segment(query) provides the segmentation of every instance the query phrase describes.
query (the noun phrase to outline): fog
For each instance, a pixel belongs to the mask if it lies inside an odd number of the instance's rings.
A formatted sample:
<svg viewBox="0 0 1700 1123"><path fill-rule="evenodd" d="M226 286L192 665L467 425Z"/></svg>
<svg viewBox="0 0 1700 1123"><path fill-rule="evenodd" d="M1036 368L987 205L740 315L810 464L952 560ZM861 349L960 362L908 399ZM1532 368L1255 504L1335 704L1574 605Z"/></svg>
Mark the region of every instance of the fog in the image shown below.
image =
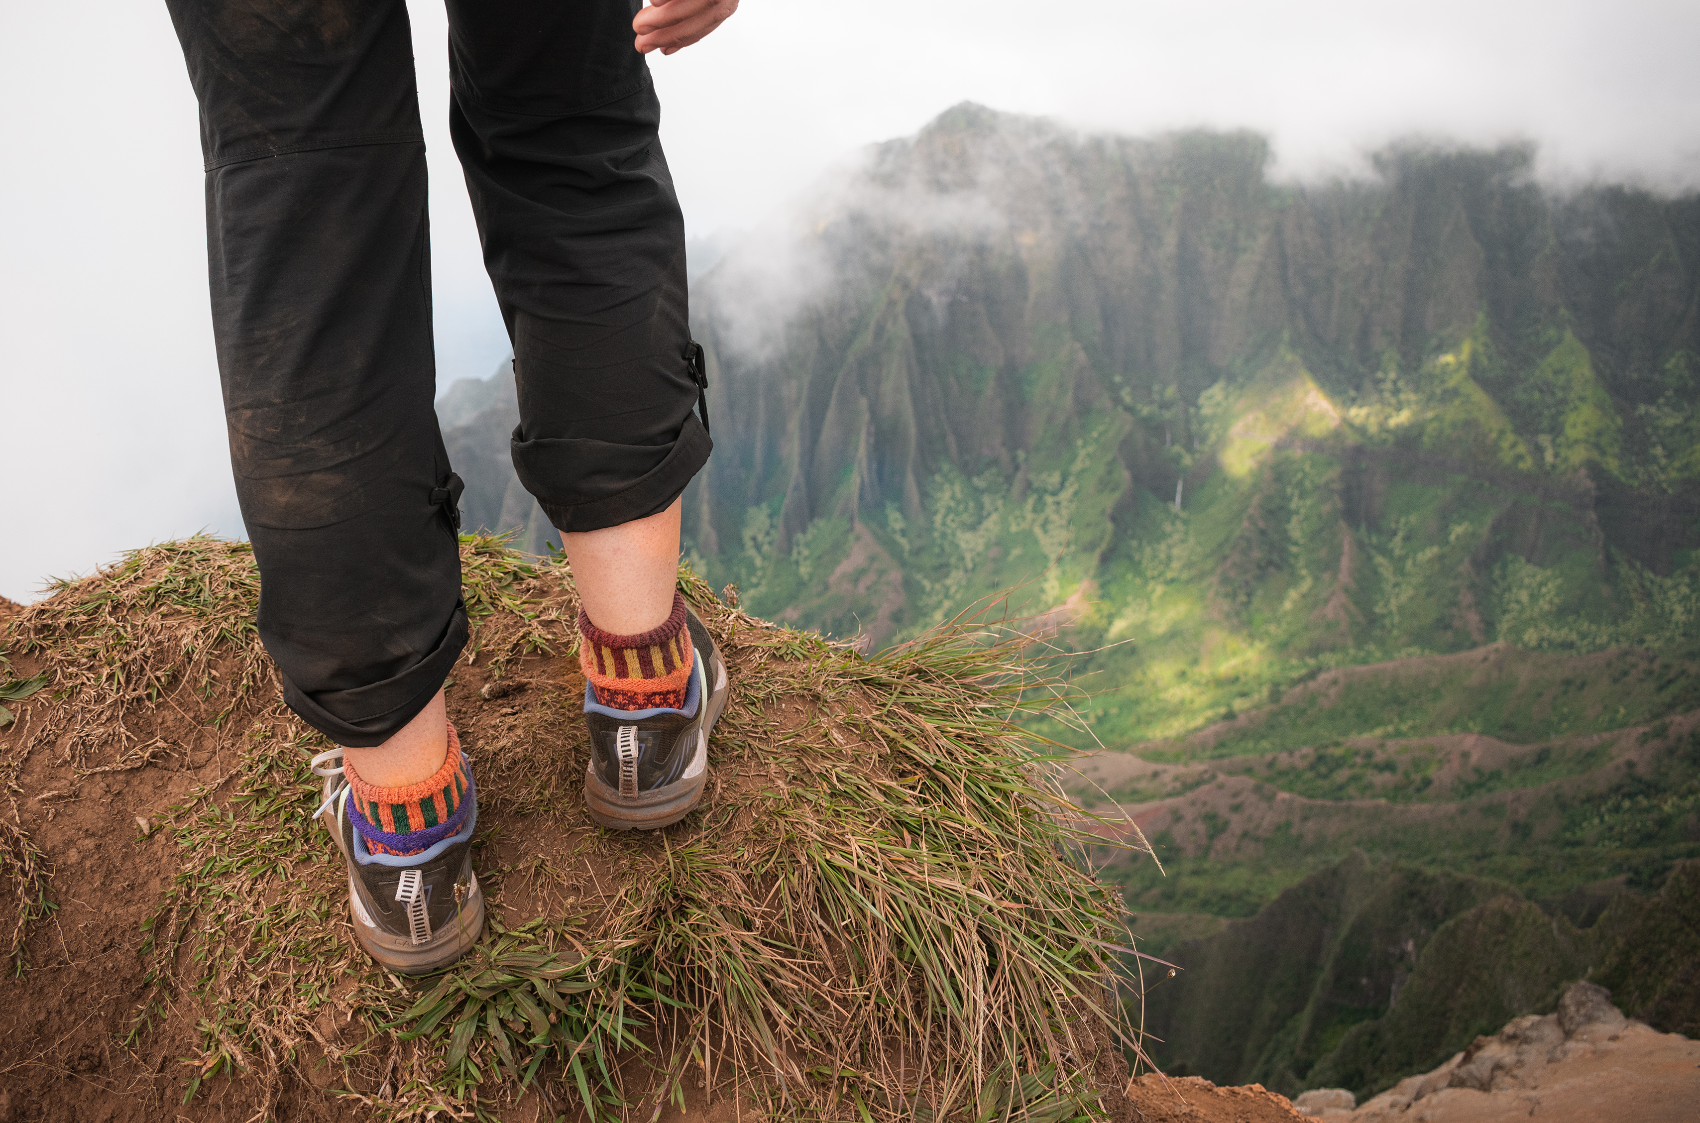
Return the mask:
<svg viewBox="0 0 1700 1123"><path fill-rule="evenodd" d="M1366 153L1394 136L1422 135L1484 145L1517 138L1538 144L1540 176L1557 186L1610 177L1673 191L1700 185L1700 71L1687 56L1700 38L1700 4L1457 3L1394 7L1335 2L1046 8L1000 0L970 8L873 0L851 7L799 0L744 0L742 11L705 43L652 64L665 109L663 136L692 235L721 246L771 224L793 199L815 194L872 142L913 132L950 105L969 99L1006 111L1053 116L1080 128L1139 134L1195 126L1260 129L1272 138L1281 177L1361 174ZM0 193L0 466L8 483L0 527L0 595L33 600L46 576L88 572L128 548L197 531L242 534L230 483L205 289L202 177L193 98L164 5L100 0L75 10L3 0L8 32L0 46L0 84L8 109L0 128L6 159ZM426 2L412 8L432 179L433 258L439 384L488 374L507 352L447 133L443 10Z"/></svg>

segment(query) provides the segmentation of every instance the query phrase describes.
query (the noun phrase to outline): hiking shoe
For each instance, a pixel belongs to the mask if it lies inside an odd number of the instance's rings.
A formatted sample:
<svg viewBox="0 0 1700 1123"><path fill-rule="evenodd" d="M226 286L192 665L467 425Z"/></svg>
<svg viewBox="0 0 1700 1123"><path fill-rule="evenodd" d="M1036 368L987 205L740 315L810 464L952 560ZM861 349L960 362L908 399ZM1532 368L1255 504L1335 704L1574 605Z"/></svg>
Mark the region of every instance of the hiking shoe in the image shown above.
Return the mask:
<svg viewBox="0 0 1700 1123"><path fill-rule="evenodd" d="M351 821L348 804L351 793L339 748L317 754L310 763L314 774L325 778L323 803L316 815L334 837L348 867L350 904L355 935L361 947L386 969L403 974L423 974L452 964L476 943L484 921L484 900L471 864L471 846L477 818L475 788L464 797L472 804L464 827L418 854L405 856L373 852Z"/></svg>
<svg viewBox="0 0 1700 1123"><path fill-rule="evenodd" d="M697 615L687 607L686 625L695 656L683 708L628 711L602 706L587 681L584 709L592 746L585 784L585 799L591 818L606 828L652 830L673 824L689 813L700 801L705 782L709 736L728 699L728 678L720 650Z"/></svg>

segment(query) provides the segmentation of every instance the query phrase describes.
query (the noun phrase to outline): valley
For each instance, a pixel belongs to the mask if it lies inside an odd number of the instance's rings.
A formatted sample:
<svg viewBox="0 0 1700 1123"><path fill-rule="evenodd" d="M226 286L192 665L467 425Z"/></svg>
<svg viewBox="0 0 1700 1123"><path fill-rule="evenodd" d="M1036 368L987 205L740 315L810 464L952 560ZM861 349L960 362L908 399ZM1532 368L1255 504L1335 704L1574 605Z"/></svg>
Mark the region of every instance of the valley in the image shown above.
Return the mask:
<svg viewBox="0 0 1700 1123"><path fill-rule="evenodd" d="M1373 1092L1545 1003L1578 976L1610 981L1625 1012L1691 1034L1697 978L1633 946L1690 947L1700 820L1700 201L1609 183L1559 190L1535 181L1533 152L1395 145L1375 155L1373 178L1298 184L1271 179L1268 143L1251 133L1188 133L1145 139L1085 134L967 104L883 147L805 204L789 228L733 246L692 285L692 329L708 351L715 457L685 495L686 558L695 572L754 614L883 649L915 637L989 597L1044 639L1036 653L1072 690L1074 720L1037 722L1035 730L1093 756L1066 785L1103 823L1106 846L1090 857L1123 891L1141 949L1187 968L1147 1003L1164 1063L1221 1082L1261 1081L1285 1093L1326 1080ZM551 531L504 466L512 406L468 381L444 425L474 525L519 530L519 545L542 553ZM1160 861L1112 846L1136 821ZM1256 1011L1233 995L1257 979L1279 980Z"/></svg>

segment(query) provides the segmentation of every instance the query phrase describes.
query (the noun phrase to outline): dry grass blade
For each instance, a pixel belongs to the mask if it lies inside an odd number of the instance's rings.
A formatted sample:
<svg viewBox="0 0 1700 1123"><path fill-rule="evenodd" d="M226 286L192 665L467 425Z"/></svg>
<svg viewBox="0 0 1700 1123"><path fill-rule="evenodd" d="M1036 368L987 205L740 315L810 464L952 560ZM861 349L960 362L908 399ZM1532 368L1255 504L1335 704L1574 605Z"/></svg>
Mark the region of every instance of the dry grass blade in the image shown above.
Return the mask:
<svg viewBox="0 0 1700 1123"><path fill-rule="evenodd" d="M55 907L47 897L49 876L43 856L20 827L0 817L0 884L11 884L16 916L9 932L5 956L10 959L14 973L21 975L25 967L24 942L31 924L49 914Z"/></svg>

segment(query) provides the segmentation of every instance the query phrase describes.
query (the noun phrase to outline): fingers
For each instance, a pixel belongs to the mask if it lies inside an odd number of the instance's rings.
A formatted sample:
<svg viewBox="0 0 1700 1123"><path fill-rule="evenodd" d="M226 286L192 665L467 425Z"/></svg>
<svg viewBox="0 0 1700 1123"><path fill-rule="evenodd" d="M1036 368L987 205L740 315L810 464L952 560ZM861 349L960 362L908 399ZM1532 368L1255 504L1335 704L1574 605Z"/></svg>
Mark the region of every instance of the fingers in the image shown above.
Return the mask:
<svg viewBox="0 0 1700 1123"><path fill-rule="evenodd" d="M738 0L652 0L651 4L640 11L634 19L633 28L636 33L635 47L641 54L659 50L665 55L669 55L702 39L738 10Z"/></svg>

